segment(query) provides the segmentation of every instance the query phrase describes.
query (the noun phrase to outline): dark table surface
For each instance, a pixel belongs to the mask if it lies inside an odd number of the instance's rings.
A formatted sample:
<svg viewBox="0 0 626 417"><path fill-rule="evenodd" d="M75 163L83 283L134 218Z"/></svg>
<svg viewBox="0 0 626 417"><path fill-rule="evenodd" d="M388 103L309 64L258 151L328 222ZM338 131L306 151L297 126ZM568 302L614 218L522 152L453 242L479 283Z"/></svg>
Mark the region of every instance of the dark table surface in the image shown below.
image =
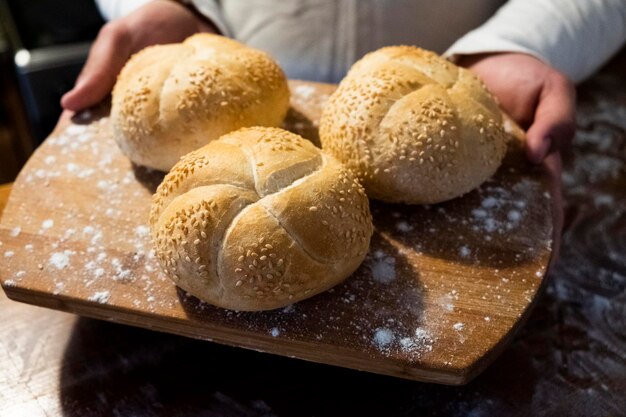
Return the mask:
<svg viewBox="0 0 626 417"><path fill-rule="evenodd" d="M560 258L529 321L499 359L471 383L458 388L414 382L264 354L70 315L10 301L0 291L0 416L66 415L71 416L348 416L529 416L626 416L626 55L624 51L607 67L579 88L578 131L571 149L564 154L565 225ZM0 210L6 197L7 187L0 187Z"/></svg>

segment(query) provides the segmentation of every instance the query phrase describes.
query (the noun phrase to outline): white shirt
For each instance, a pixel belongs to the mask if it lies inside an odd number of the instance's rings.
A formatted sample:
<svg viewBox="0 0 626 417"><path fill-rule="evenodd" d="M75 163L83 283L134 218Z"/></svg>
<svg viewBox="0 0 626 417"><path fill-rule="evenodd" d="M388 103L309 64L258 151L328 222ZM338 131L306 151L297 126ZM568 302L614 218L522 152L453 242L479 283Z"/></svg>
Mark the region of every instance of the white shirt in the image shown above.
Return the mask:
<svg viewBox="0 0 626 417"><path fill-rule="evenodd" d="M226 35L268 52L276 58L290 78L339 82L353 63L366 53L386 45L413 44L448 56L488 52L520 52L533 55L564 73L575 83L589 76L612 56L626 40L626 0L511 0L505 3L500 0L222 0L188 0ZM104 16L110 20L124 15L151 0L97 0Z"/></svg>

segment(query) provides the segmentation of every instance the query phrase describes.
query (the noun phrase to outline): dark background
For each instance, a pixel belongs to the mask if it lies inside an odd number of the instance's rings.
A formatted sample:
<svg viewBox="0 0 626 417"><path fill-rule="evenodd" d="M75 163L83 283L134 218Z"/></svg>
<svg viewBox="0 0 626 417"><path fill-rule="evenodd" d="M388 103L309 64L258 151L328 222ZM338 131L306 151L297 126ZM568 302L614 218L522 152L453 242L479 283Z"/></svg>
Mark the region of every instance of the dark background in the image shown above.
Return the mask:
<svg viewBox="0 0 626 417"><path fill-rule="evenodd" d="M85 60L90 44L104 23L94 2L90 0L0 0L0 183L12 181L32 151L51 131L59 117L61 110L59 102L62 95L71 88Z"/></svg>

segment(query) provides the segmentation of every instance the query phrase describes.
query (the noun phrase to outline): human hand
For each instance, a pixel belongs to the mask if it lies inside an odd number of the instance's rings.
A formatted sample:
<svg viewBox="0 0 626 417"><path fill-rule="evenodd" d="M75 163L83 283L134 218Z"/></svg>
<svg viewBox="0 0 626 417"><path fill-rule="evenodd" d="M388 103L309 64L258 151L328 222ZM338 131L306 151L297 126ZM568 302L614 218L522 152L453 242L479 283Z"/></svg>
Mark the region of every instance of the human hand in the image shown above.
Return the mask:
<svg viewBox="0 0 626 417"><path fill-rule="evenodd" d="M518 123L527 130L527 156L532 163L541 163L550 152L559 150L570 142L575 132L575 101L576 95L574 86L564 75L549 65L530 55L519 53L497 53L461 56L457 63L469 69L478 75L497 98L502 108Z"/></svg>
<svg viewBox="0 0 626 417"><path fill-rule="evenodd" d="M73 89L66 93L61 100L62 107L67 110L77 111L93 105L105 98L113 88L118 74L131 55L148 46L158 44L179 42L191 35L198 32L218 33L217 29L212 25L181 4L167 0L153 0L123 18L109 22L103 26L92 46L85 65L82 70Z"/></svg>

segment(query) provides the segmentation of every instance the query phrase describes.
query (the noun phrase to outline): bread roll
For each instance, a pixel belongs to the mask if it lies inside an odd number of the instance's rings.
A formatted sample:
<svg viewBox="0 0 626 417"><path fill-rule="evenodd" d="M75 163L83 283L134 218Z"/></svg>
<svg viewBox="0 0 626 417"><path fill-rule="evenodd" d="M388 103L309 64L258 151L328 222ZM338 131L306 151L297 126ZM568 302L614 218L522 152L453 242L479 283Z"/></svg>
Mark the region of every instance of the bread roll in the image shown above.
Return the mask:
<svg viewBox="0 0 626 417"><path fill-rule="evenodd" d="M505 154L506 142L502 124L501 112L496 102L478 78L464 68L459 68L433 53L414 47L394 45L368 54L353 66L325 107L320 124L320 138L323 148L354 170L370 197L386 201L416 204L441 202L461 195L473 189L495 173Z"/></svg>
<svg viewBox="0 0 626 417"><path fill-rule="evenodd" d="M153 200L150 222L156 254L165 271L177 285L199 298L213 305L230 309L248 311L278 308L325 291L345 279L359 266L367 252L372 232L371 216L367 197L353 174L333 157L324 153L300 136L277 128L253 127L233 132L187 155L177 163L158 188Z"/></svg>
<svg viewBox="0 0 626 417"><path fill-rule="evenodd" d="M182 43L148 47L132 57L121 71L113 91L111 116L115 139L123 152L132 162L152 168L167 171L184 155L229 132L245 126L279 126L284 118L289 106L289 91L286 78L276 62L266 53L249 48L238 42L221 36L206 34L197 34L187 39Z"/></svg>

